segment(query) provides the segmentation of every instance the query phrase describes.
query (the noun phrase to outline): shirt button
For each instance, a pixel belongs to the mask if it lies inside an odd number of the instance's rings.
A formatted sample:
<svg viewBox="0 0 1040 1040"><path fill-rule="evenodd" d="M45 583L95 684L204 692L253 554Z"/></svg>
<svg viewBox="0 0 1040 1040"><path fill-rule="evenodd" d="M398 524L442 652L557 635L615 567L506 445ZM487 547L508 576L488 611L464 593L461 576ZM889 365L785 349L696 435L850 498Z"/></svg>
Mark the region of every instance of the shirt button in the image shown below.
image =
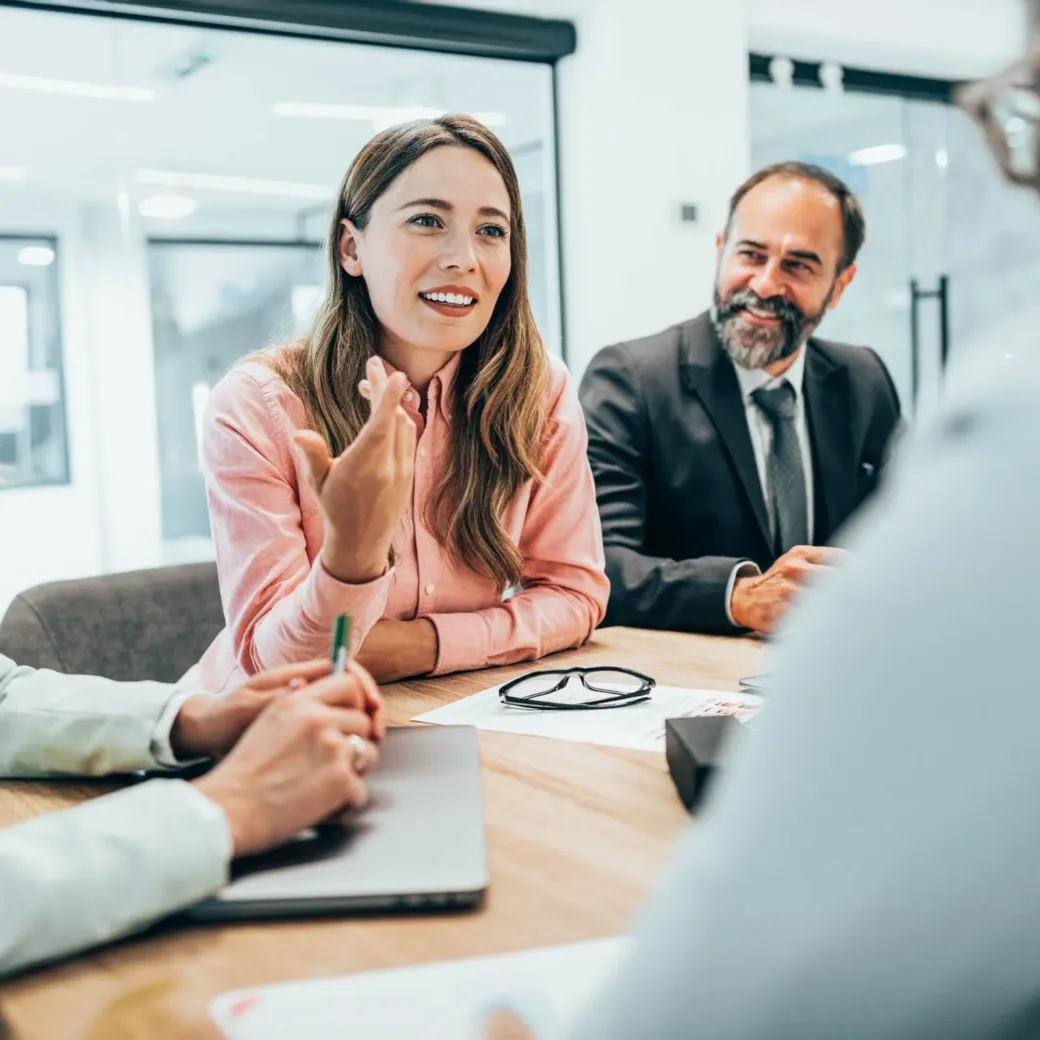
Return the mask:
<svg viewBox="0 0 1040 1040"><path fill-rule="evenodd" d="M425 595L430 596L434 593L435 587L433 583L428 583L425 587Z"/></svg>
<svg viewBox="0 0 1040 1040"><path fill-rule="evenodd" d="M410 389L403 394L403 399L407 401L411 401L413 397L413 393Z"/></svg>
<svg viewBox="0 0 1040 1040"><path fill-rule="evenodd" d="M425 447L420 447L418 453L418 454L421 459L425 459L427 456L427 451Z"/></svg>

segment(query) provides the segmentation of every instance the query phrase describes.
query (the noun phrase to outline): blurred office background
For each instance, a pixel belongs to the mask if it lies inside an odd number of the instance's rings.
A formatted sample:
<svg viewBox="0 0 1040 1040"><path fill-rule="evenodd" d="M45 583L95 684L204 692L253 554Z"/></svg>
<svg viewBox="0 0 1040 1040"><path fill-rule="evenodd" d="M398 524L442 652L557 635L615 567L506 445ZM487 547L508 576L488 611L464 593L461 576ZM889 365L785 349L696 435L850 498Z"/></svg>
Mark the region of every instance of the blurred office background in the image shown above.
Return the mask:
<svg viewBox="0 0 1040 1040"><path fill-rule="evenodd" d="M528 224L533 309L549 350L562 354L577 379L597 348L693 316L711 300L715 233L723 225L729 194L752 167L787 157L817 160L850 180L863 198L871 227L859 279L821 334L874 346L889 363L909 413L925 414L938 396L943 354L967 350L999 328L1011 340L1036 325L1025 318L1040 279L1040 213L1033 200L1003 187L975 130L950 104L953 83L997 70L1021 49L1026 18L1019 0L890 0L790 0L782 4L753 0L488 0L463 6L245 0L138 5L145 18L105 17L64 6L0 2L0 611L18 590L41 581L209 557L211 550L198 448L199 421L211 387L238 357L304 331L324 286L321 244L338 181L361 145L380 127L430 113L467 110L495 128L519 169Z"/></svg>

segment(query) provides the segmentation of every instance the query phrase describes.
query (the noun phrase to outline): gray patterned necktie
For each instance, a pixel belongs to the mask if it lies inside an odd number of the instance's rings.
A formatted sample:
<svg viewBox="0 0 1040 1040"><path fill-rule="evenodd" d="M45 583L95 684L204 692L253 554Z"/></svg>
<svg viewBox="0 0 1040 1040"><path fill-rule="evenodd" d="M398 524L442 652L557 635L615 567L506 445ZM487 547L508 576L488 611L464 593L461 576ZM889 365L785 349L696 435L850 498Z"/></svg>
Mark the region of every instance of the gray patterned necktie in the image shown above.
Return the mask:
<svg viewBox="0 0 1040 1040"><path fill-rule="evenodd" d="M756 405L769 420L772 427L772 443L767 465L767 483L773 523L776 553L780 555L797 545L808 544L807 494L800 446L796 426L796 393L789 381L785 380L773 389L759 388L751 396Z"/></svg>

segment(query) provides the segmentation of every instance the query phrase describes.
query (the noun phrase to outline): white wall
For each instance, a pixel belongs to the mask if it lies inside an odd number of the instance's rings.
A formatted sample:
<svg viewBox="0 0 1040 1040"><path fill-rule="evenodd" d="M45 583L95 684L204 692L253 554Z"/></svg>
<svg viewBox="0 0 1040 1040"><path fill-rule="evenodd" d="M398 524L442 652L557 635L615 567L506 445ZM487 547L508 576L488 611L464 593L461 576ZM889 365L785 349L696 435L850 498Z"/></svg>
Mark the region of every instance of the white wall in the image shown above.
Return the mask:
<svg viewBox="0 0 1040 1040"><path fill-rule="evenodd" d="M653 332L695 315L709 304L715 265L713 239L724 222L728 197L747 172L747 51L741 1L675 0L599 0L577 9L578 52L561 63L559 71L560 149L567 349L570 368L579 378L592 354L607 344ZM680 222L680 206L685 202L697 205L700 215L695 224Z"/></svg>

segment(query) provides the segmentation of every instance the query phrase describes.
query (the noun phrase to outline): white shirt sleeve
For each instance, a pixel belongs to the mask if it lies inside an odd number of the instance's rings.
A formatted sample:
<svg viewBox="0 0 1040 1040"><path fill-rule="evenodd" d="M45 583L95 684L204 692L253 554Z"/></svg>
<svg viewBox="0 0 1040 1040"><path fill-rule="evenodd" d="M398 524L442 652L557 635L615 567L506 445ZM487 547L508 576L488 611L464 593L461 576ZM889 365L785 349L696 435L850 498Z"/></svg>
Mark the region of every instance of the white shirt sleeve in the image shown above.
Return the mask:
<svg viewBox="0 0 1040 1040"><path fill-rule="evenodd" d="M150 747L151 754L159 766L166 768L182 768L204 759L179 760L172 747L171 740L172 729L181 708L188 699L198 695L198 691L190 690L181 690L168 699L156 722ZM206 696L213 696L210 694L202 694Z"/></svg>
<svg viewBox="0 0 1040 1040"><path fill-rule="evenodd" d="M951 407L945 422L920 443L879 503L858 522L850 561L800 600L781 633L768 702L737 748L701 816L680 841L670 867L638 923L633 953L572 1034L582 1040L804 1037L980 1037L1037 1035L1036 969L1040 958L1040 756L1040 705L1036 677L1036 591L1040 584L1035 524L1040 513L1040 360L1034 378L1011 372L1000 394L971 406Z"/></svg>
<svg viewBox="0 0 1040 1040"><path fill-rule="evenodd" d="M732 598L736 580L740 577L757 575L762 573L760 567L752 561L743 561L735 566L731 572L728 581L725 594L725 602L727 618L734 627L739 627L732 614Z"/></svg>
<svg viewBox="0 0 1040 1040"><path fill-rule="evenodd" d="M230 832L222 810L191 785L178 780L154 780L64 811L37 817L0 832L0 976L120 937L211 895L226 883L231 852Z"/></svg>
<svg viewBox="0 0 1040 1040"><path fill-rule="evenodd" d="M175 758L169 743L170 732L180 706L194 693L161 682L117 682L98 677L70 675L22 667L0 655L0 777L40 777L60 775L101 775L184 765Z"/></svg>

